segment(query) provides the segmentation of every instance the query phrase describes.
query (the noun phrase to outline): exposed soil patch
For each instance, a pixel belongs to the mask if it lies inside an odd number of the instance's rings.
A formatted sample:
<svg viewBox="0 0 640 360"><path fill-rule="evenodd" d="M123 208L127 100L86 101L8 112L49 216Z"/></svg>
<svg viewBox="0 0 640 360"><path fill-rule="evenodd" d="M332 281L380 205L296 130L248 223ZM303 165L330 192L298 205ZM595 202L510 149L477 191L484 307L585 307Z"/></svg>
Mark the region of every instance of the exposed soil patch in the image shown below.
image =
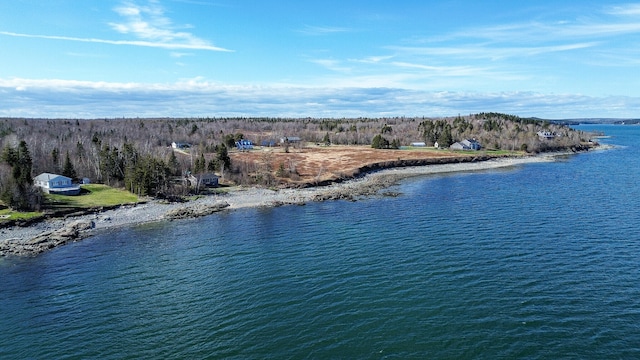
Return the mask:
<svg viewBox="0 0 640 360"><path fill-rule="evenodd" d="M477 156L427 148L423 149L397 150L374 149L368 146L318 146L290 150L287 154L283 148L259 148L246 152L237 152L230 154L234 163L250 163L263 171L269 171L284 186L303 186L325 184L355 177L362 173L383 168L473 161L478 160L485 160L491 157L479 153Z"/></svg>

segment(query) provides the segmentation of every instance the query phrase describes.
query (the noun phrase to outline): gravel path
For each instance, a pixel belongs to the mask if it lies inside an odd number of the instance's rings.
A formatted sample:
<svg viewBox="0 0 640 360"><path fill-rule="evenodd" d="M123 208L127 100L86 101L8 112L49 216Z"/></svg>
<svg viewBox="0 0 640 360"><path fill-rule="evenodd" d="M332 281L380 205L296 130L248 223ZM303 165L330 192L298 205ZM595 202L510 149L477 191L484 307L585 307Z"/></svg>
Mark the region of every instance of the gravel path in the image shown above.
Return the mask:
<svg viewBox="0 0 640 360"><path fill-rule="evenodd" d="M79 222L90 223L92 229L82 231L81 237L89 236L93 231L158 221L169 221L175 218L202 216L224 209L236 209L258 207L267 207L291 204L301 204L312 201L320 201L334 199L354 199L358 197L375 195L380 190L390 186L407 177L450 172L471 171L513 166L526 163L552 161L557 154L551 155L511 158L504 158L485 161L387 169L368 174L363 177L328 186L311 188L273 190L261 188L242 188L227 194L207 196L187 203L165 203L155 200L145 203L121 207L96 214L86 215L65 219L51 219L26 227L13 227L0 230L0 255L4 254L1 249L7 249L14 245L20 245L51 232L59 231Z"/></svg>

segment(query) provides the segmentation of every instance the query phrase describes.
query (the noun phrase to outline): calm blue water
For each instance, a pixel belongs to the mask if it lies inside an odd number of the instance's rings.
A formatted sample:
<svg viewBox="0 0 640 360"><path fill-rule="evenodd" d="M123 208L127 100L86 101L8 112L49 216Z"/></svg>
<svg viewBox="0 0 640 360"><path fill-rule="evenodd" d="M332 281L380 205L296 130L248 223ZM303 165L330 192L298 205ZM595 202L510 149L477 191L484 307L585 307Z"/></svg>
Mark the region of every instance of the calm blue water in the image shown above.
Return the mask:
<svg viewBox="0 0 640 360"><path fill-rule="evenodd" d="M107 232L34 258L0 258L0 359L236 358L240 359L359 358L405 359L410 358L530 358L535 359L640 358L640 185L640 127L585 126L581 129L601 129L613 137L603 141L622 146L615 150L569 156L556 163L533 164L509 169L421 177L407 180L395 188L403 196L350 202L339 201L223 213L200 219L148 225Z"/></svg>

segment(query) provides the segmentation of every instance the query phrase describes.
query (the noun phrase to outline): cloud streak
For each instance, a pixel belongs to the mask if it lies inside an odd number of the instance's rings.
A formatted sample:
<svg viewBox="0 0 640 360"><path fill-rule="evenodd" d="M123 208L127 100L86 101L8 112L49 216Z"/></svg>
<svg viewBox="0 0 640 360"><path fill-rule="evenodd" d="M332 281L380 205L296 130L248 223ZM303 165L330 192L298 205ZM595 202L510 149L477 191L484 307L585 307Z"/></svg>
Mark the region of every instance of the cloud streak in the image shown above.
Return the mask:
<svg viewBox="0 0 640 360"><path fill-rule="evenodd" d="M150 41L134 40L111 40L92 38L84 38L50 35L46 35L24 34L4 31L0 31L1 35L16 37L31 38L53 40L72 41L90 43L97 43L113 45L123 45L159 48L174 50L204 50L215 51L232 52L232 50L222 48L210 45L204 44L176 43L167 43Z"/></svg>
<svg viewBox="0 0 640 360"><path fill-rule="evenodd" d="M317 26L306 25L305 27L297 31L297 32L305 35L316 36L326 35L340 33L349 32L351 29L341 27Z"/></svg>

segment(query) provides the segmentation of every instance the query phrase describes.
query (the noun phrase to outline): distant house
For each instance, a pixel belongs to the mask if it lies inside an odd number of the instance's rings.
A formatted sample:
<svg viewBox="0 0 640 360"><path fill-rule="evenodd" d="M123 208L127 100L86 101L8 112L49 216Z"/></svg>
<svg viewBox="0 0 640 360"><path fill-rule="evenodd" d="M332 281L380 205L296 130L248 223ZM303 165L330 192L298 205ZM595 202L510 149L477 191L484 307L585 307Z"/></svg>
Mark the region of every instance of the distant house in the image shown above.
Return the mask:
<svg viewBox="0 0 640 360"><path fill-rule="evenodd" d="M299 137L294 136L290 136L288 137L283 137L280 139L280 143L282 144L287 143L297 143L301 141L301 138Z"/></svg>
<svg viewBox="0 0 640 360"><path fill-rule="evenodd" d="M553 139L555 136L551 132L547 131L538 131L537 134L541 140L546 140Z"/></svg>
<svg viewBox="0 0 640 360"><path fill-rule="evenodd" d="M434 144L435 149L436 148L439 148L439 143L436 141Z"/></svg>
<svg viewBox="0 0 640 360"><path fill-rule="evenodd" d="M236 146L238 150L249 150L253 149L254 145L252 141L244 139L242 139L236 142Z"/></svg>
<svg viewBox="0 0 640 360"><path fill-rule="evenodd" d="M481 146L479 142L475 139L466 139L461 142L464 146L466 146L472 150L480 150L481 148Z"/></svg>
<svg viewBox="0 0 640 360"><path fill-rule="evenodd" d="M261 146L266 147L274 147L276 145L276 141L274 140L262 140L261 142Z"/></svg>
<svg viewBox="0 0 640 360"><path fill-rule="evenodd" d="M451 151L452 150L480 150L481 146L479 142L474 139L465 139L465 140L458 142L456 142L450 146Z"/></svg>
<svg viewBox="0 0 640 360"><path fill-rule="evenodd" d="M219 184L219 177L212 173L204 173L206 174L192 175L188 175L187 179L190 185L194 187L204 186L211 187L217 187Z"/></svg>
<svg viewBox="0 0 640 360"><path fill-rule="evenodd" d="M61 175L49 173L42 173L34 178L34 184L39 187L45 192L50 194L71 195L78 195L80 192L80 185L72 183L72 179L68 177Z"/></svg>
<svg viewBox="0 0 640 360"><path fill-rule="evenodd" d="M425 147L426 145L426 143L424 142L413 142L412 141L411 146L416 147Z"/></svg>
<svg viewBox="0 0 640 360"><path fill-rule="evenodd" d="M191 144L182 142L172 142L171 146L175 149L186 149L191 148Z"/></svg>
<svg viewBox="0 0 640 360"><path fill-rule="evenodd" d="M216 175L212 173L205 173L207 174L202 174L198 176L197 176L201 185L207 186L210 187L217 187L219 183L219 177Z"/></svg>

